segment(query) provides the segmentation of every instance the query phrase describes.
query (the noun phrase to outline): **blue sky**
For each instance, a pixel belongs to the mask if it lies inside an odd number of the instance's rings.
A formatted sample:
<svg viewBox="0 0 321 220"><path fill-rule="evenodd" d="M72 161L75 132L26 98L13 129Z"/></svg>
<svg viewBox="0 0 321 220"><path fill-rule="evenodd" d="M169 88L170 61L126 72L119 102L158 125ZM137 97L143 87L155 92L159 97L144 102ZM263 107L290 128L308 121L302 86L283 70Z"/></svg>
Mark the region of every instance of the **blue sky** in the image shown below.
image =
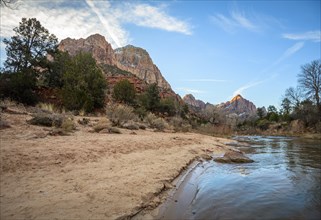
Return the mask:
<svg viewBox="0 0 321 220"><path fill-rule="evenodd" d="M320 1L173 1L51 1L21 1L16 3L15 10L1 8L1 39L12 36L12 29L17 26L22 17L36 17L47 29L61 40L67 37L76 38L83 38L95 33L103 34L114 48L131 44L146 49L167 80L171 85L174 91L183 96L189 93L193 94L198 99L215 104L227 101L239 93L244 97L254 102L258 106L279 105L285 90L291 86L296 86L296 77L300 70L300 66L320 58L321 45L320 38ZM1 43L1 64L5 58L5 44Z"/></svg>

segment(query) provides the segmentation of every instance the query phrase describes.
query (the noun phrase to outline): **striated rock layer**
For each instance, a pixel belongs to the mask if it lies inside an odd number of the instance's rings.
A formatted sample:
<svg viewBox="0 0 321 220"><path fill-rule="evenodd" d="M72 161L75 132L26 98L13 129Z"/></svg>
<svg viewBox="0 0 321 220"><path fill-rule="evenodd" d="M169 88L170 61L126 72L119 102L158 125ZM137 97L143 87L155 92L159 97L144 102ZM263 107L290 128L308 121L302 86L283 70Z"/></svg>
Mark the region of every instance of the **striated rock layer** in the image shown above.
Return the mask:
<svg viewBox="0 0 321 220"><path fill-rule="evenodd" d="M104 36L97 34L95 34L90 36L85 39L75 39L67 38L61 41L59 45L58 49L62 51L66 51L73 56L80 52L86 52L91 53L93 57L100 65L109 67L114 68L116 67L125 72L129 72L149 84L155 83L161 88L167 90L171 90L170 84L167 82L156 65L153 62L147 51L141 48L135 47L130 45L120 48L113 50L110 44L106 40ZM104 69L105 72L109 72L107 71Z"/></svg>

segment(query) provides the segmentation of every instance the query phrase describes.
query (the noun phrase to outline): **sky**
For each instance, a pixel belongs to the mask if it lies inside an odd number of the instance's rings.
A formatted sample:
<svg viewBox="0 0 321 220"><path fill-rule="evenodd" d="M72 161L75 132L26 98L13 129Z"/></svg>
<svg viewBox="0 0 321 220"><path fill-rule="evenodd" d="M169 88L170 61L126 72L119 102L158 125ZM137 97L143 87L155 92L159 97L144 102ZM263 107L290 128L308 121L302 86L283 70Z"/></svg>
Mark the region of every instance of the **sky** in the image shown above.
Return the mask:
<svg viewBox="0 0 321 220"><path fill-rule="evenodd" d="M320 0L276 1L195 1L142 1L72 0L64 1L54 0L40 1L23 0L16 3L12 8L1 7L1 29L0 33L1 43L1 67L6 58L3 38L9 38L14 35L12 28L17 27L22 17L31 18L36 17L46 29L58 37L59 41L67 37L76 38L85 38L93 34L98 33L104 36L114 49L129 44L146 49L157 66L174 91L180 95L192 94L198 99L214 104L228 101L235 95L240 94L245 98L253 102L257 107L273 105L279 107L286 88L297 86L297 76L301 70L301 66L321 57L321 33Z"/></svg>

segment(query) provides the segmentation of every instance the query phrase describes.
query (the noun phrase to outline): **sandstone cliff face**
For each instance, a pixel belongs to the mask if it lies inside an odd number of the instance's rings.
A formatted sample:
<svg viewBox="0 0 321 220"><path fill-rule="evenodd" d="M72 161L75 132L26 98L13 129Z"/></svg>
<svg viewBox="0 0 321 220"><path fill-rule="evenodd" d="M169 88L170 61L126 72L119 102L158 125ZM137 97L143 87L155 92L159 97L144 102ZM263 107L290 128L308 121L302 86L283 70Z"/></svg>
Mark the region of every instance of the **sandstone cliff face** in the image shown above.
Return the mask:
<svg viewBox="0 0 321 220"><path fill-rule="evenodd" d="M125 70L132 73L149 84L156 83L160 87L165 89L169 89L171 88L168 82L164 78L156 65L154 64L147 51L141 48L132 46L133 45L129 45L124 47L115 49L115 53L117 62L117 66L121 69Z"/></svg>
<svg viewBox="0 0 321 220"><path fill-rule="evenodd" d="M183 97L183 101L189 106L194 109L200 111L200 110L204 110L206 106L206 105L203 101L199 100L196 100L194 96L192 94L188 94Z"/></svg>
<svg viewBox="0 0 321 220"><path fill-rule="evenodd" d="M166 81L157 67L153 62L146 50L136 47L129 45L125 47L120 48L113 50L110 44L106 41L105 37L98 34L94 34L85 39L73 39L69 38L62 40L59 45L58 49L62 51L66 51L73 56L80 52L86 52L91 53L93 57L97 62L97 63L102 65L106 64L111 66L115 66L121 70L127 71L131 73L149 84L155 83L161 88L167 90L167 89L171 90L170 84Z"/></svg>
<svg viewBox="0 0 321 220"><path fill-rule="evenodd" d="M75 56L77 53L82 52L86 52L91 53L93 57L97 62L99 64L101 64L116 65L117 63L114 52L110 44L106 41L104 37L98 34L94 34L96 35L92 35L85 39L80 38L82 39L74 40L76 39L67 38L61 41L58 47L59 50L68 52L71 56Z"/></svg>

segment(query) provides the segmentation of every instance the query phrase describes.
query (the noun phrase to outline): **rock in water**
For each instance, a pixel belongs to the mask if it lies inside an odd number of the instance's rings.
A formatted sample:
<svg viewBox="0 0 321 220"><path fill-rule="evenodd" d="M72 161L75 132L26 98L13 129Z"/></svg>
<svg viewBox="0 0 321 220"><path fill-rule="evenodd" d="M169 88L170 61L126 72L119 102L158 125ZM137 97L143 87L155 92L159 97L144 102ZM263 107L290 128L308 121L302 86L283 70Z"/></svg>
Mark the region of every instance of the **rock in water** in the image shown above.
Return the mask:
<svg viewBox="0 0 321 220"><path fill-rule="evenodd" d="M246 156L241 152L235 151L229 150L231 151L226 152L223 157L219 157L214 159L214 161L222 163L251 163L255 161L251 159Z"/></svg>

